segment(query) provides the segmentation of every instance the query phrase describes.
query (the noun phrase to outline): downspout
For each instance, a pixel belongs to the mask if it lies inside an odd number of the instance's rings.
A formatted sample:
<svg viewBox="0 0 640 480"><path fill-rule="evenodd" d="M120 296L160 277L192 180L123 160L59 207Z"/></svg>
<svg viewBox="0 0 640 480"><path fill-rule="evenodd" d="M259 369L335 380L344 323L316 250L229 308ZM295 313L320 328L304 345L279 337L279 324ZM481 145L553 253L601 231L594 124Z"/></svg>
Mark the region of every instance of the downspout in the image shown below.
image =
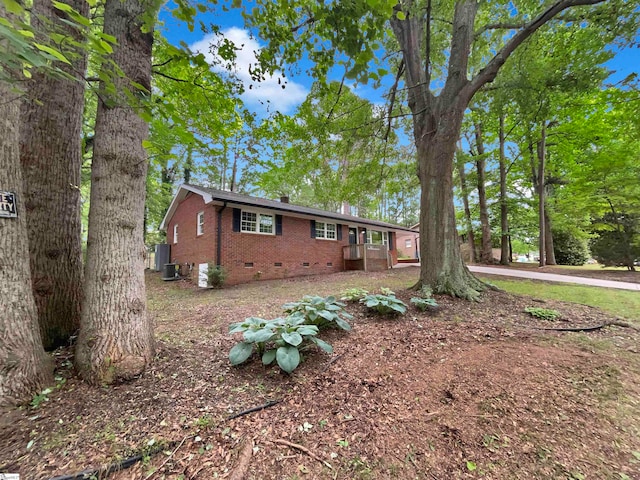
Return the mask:
<svg viewBox="0 0 640 480"><path fill-rule="evenodd" d="M221 247L222 225L222 215L227 206L227 201L224 201L223 207L218 211L217 228L217 236L216 243L217 241L216 250L216 266L221 268L221 253L222 255Z"/></svg>

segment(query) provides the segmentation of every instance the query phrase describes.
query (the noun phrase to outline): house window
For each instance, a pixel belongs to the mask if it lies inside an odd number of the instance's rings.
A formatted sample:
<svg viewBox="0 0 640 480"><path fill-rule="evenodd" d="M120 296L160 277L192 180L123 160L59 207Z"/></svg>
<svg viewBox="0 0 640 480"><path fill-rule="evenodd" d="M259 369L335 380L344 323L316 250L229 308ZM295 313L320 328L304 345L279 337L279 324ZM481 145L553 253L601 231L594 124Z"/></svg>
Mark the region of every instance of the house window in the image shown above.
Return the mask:
<svg viewBox="0 0 640 480"><path fill-rule="evenodd" d="M388 245L388 232L385 232L373 230L367 230L367 243L371 244L384 245Z"/></svg>
<svg viewBox="0 0 640 480"><path fill-rule="evenodd" d="M405 242L405 248L412 248L413 244L411 239L406 239Z"/></svg>
<svg viewBox="0 0 640 480"><path fill-rule="evenodd" d="M204 232L204 212L199 212L197 215L197 235L202 235Z"/></svg>
<svg viewBox="0 0 640 480"><path fill-rule="evenodd" d="M274 234L274 216L272 215L265 214L248 211L243 210L241 214L241 231L243 232L269 234Z"/></svg>
<svg viewBox="0 0 640 480"><path fill-rule="evenodd" d="M173 243L176 244L178 243L178 224L174 224L173 231Z"/></svg>
<svg viewBox="0 0 640 480"><path fill-rule="evenodd" d="M332 223L325 223L316 221L315 226L316 224L316 238L322 239L326 239L335 240L336 238L336 224Z"/></svg>

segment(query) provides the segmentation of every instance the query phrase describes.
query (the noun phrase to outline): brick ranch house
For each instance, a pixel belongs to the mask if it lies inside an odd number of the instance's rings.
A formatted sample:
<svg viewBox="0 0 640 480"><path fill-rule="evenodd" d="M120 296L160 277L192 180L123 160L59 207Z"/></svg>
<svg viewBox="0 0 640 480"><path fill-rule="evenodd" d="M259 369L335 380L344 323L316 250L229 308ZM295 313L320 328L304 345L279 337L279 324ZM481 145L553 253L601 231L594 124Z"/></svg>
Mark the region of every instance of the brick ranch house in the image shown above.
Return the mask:
<svg viewBox="0 0 640 480"><path fill-rule="evenodd" d="M286 197L276 201L187 184L183 184L178 190L161 224L161 229L167 232L167 242L170 246L170 262L179 265L181 274L205 276L208 264L221 265L227 273L226 284L236 284L261 279L273 279L362 269L369 271L386 269L397 263L396 234L400 232L414 232L410 229L388 223L291 204Z"/></svg>

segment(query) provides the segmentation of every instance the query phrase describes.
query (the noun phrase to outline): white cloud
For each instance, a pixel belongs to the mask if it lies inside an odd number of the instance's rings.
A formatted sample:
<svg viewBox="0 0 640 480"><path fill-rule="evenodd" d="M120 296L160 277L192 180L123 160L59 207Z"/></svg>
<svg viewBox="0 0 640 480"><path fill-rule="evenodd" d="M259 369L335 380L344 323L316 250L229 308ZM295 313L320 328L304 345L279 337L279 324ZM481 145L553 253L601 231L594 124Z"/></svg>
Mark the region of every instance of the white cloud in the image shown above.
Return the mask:
<svg viewBox="0 0 640 480"><path fill-rule="evenodd" d="M246 103L253 106L262 106L266 109L279 111L285 113L297 106L306 98L308 91L304 86L287 79L286 86L283 90L282 85L278 83L278 76L267 75L264 81L258 83L252 81L249 71L249 66L257 63L256 54L261 48L260 44L254 39L250 37L247 31L236 27L232 27L221 32L224 37L235 44L237 57L235 67L233 72L244 85L245 91L242 96ZM193 53L198 52L204 54L208 61L214 65L218 64L210 50L210 44L216 44L219 39L215 34L209 34L189 47ZM221 71L221 66L213 66L216 70Z"/></svg>

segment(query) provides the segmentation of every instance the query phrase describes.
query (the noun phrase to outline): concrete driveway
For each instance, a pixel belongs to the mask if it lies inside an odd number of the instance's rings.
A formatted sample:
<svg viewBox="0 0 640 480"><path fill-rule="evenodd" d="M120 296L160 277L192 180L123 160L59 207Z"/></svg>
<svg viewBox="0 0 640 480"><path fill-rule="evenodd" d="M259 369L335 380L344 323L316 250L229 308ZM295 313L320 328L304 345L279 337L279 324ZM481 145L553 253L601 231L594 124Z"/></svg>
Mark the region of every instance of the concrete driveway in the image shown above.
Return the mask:
<svg viewBox="0 0 640 480"><path fill-rule="evenodd" d="M569 283L592 286L636 291L640 292L640 284L625 282L605 280L567 275L544 273L522 270L513 270L505 268L501 268L485 266L468 265L469 270L475 273L481 273L493 275L516 277L537 280L556 282ZM397 264L392 268L420 267L420 263L412 263L410 264Z"/></svg>
<svg viewBox="0 0 640 480"><path fill-rule="evenodd" d="M486 274L507 276L555 282L560 282L619 289L636 291L640 292L640 284L625 282L605 280L567 275L544 273L522 270L514 270L503 268L499 268L484 266L469 265L468 268L475 273L482 273Z"/></svg>

